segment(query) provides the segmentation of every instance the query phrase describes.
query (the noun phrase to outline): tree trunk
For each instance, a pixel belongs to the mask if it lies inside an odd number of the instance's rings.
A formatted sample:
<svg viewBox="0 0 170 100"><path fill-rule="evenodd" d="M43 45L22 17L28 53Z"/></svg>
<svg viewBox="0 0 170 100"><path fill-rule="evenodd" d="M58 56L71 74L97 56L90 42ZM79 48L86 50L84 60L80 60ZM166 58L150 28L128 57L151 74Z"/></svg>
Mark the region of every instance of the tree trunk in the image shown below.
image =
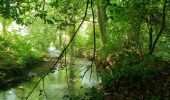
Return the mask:
<svg viewBox="0 0 170 100"><path fill-rule="evenodd" d="M6 35L7 33L7 25L6 20L7 19L3 18L2 23L2 29L3 35Z"/></svg>
<svg viewBox="0 0 170 100"><path fill-rule="evenodd" d="M151 51L152 47L152 34L153 30L151 26L149 28L149 51Z"/></svg>
<svg viewBox="0 0 170 100"><path fill-rule="evenodd" d="M105 0L99 0L97 3L98 17L98 22L100 30L102 44L104 45L107 41L106 36L106 18L107 20L106 16L107 18L106 13L106 9Z"/></svg>
<svg viewBox="0 0 170 100"><path fill-rule="evenodd" d="M70 62L73 63L74 63L74 55L75 57L74 50L74 41L75 43L74 39L70 45ZM73 24L70 28L70 37L72 37L75 32L75 22L74 25Z"/></svg>

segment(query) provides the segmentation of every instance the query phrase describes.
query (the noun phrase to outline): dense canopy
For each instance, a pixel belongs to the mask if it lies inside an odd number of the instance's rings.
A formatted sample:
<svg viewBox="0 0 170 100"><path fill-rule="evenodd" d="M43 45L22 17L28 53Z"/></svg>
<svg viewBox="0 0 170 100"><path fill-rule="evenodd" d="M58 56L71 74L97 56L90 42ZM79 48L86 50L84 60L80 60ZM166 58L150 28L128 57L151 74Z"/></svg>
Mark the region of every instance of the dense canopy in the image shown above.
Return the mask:
<svg viewBox="0 0 170 100"><path fill-rule="evenodd" d="M45 91L45 85L50 83L44 83L45 78L54 72L66 70L65 74L55 77L66 77L69 94L63 96L63 100L67 98L70 100L122 100L145 100L168 100L170 96L170 67L169 69L170 61L170 0L0 0L0 92L6 91L12 88L18 87L22 83L26 82L30 83L36 77L40 78L27 94L24 95L22 99L29 99L30 97L41 82L43 82L43 89L38 92L40 98L44 92L43 98L49 100L53 100ZM84 84L79 87L84 92L80 92L75 85L75 88L71 88L76 82L77 84L76 77L84 78L91 77L93 68L100 81L95 85L89 88L84 88ZM82 66L86 66L83 75L76 74L75 70L81 69ZM86 74L91 68L91 73L88 77ZM83 61L83 65L79 65ZM45 64L45 68L41 66ZM72 93L73 90L77 92Z"/></svg>

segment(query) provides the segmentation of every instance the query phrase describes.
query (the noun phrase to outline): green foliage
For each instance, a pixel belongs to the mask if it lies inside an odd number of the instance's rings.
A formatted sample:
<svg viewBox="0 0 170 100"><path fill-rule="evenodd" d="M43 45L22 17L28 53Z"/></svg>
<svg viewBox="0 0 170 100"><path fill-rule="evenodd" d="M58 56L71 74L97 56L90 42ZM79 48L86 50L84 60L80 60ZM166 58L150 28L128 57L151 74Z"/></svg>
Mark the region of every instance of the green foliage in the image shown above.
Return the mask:
<svg viewBox="0 0 170 100"><path fill-rule="evenodd" d="M170 15L169 0L166 5L167 7L165 20L166 24L162 35L155 48L153 56L148 56L150 39L149 30L152 29L152 46L162 26L163 18L164 13L162 12L164 0L99 0L95 2L94 9L94 19L96 27L96 58L99 62L110 63L106 60L108 55L112 55L116 63L109 68L108 64L104 64L105 71L101 72L102 84L106 90L117 91L123 94L126 94L127 90L136 88L141 89L143 84L148 84L156 76L160 75L164 65L162 59L167 62L170 57L169 31L170 19ZM5 71L9 73L21 73L23 68L30 68L40 63L43 57L46 53L48 47L53 46L58 50L63 49L67 43L66 42L63 37L68 37L67 42L69 41L75 30L80 23L85 12L84 11L86 0L12 0L0 0L0 21L2 22L3 32L0 37L0 71L1 69L0 75L5 76ZM93 54L94 38L92 24L92 16L90 4L89 5L87 13L87 17L85 20L86 26L81 26L84 32L79 31L71 46L72 49L67 51L73 55L75 53L80 57L92 58ZM11 24L12 20L13 18L18 23L27 25L29 31L29 35L23 36L19 35L18 32L8 32L7 27ZM100 100L102 97L97 88L93 87L82 96L72 96L71 99L87 99L94 100L94 99ZM100 20L96 18L97 13L106 13L106 23ZM148 99L157 99L161 97L155 93L151 96L145 97ZM99 30L103 28L105 31L105 24L106 26L106 31L104 35L101 35ZM101 4L106 7L102 9L95 8ZM102 43L100 39L105 36L106 43ZM103 27L98 26L100 21L103 23Z"/></svg>
<svg viewBox="0 0 170 100"><path fill-rule="evenodd" d="M156 81L158 77L160 77L166 68L167 64L160 60L162 58L160 58L153 56L146 56L145 59L138 61L134 62L134 61L139 58L133 57L129 57L133 55L128 55L128 58L130 59L124 58L129 61L126 62L126 61L122 59L117 61L118 62L109 69L106 69L102 72L101 73L102 83L104 88L102 89L106 92L110 91L113 95L114 94L113 97L118 97L122 94L125 98L127 94L132 96L129 97L133 98L133 97L137 98L141 98L142 97L138 97L138 95L145 95L142 98L146 98L153 99L161 96L161 92L162 87L157 88L157 91L153 91L152 88L154 87L150 88L148 87ZM149 93L148 94L144 92L145 91L149 91ZM138 91L139 92L134 92L134 91ZM117 96L115 93L118 93ZM130 93L134 94L135 95L130 95L132 94ZM158 81L157 85L159 83ZM164 90L167 91L169 90ZM130 63L127 63L128 62Z"/></svg>
<svg viewBox="0 0 170 100"><path fill-rule="evenodd" d="M59 32L55 32L57 31L55 27L52 25L48 24L44 24L41 19L37 19L34 23L35 24L30 25L29 28L29 35L27 35L27 38L26 38L29 43L28 44L33 46L35 48L39 50L41 50L46 51L48 47L52 46L50 45L51 43L55 45L53 46L57 48L58 49L62 49L60 48L59 47L59 38L58 40L59 36Z"/></svg>
<svg viewBox="0 0 170 100"><path fill-rule="evenodd" d="M93 87L88 89L87 90L86 88L82 94L74 95L71 96L70 100L103 100L103 98L102 94L98 91L97 87Z"/></svg>
<svg viewBox="0 0 170 100"><path fill-rule="evenodd" d="M37 59L41 59L41 58L43 54L43 53L40 52L35 49L37 48L33 49L32 45L28 44L26 40L22 36L15 34L10 34L12 35L7 35L4 37L1 36L1 50L0 52L2 56L1 57L1 62L5 62L0 64L2 65L1 66L5 68L6 66L7 68L7 69L11 67L17 67L15 68L20 67L22 68L31 67L28 65L32 64L32 66L35 64L34 62L39 62L41 61ZM32 62L30 61L34 61Z"/></svg>

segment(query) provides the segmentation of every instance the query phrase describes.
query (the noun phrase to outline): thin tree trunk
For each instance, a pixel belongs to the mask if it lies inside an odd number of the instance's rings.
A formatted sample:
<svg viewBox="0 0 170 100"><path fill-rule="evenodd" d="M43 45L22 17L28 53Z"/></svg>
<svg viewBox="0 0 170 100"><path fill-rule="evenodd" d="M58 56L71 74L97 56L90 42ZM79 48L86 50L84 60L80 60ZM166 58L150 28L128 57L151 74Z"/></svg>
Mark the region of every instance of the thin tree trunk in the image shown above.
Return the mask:
<svg viewBox="0 0 170 100"><path fill-rule="evenodd" d="M103 46L106 42L107 41L106 36L106 18L107 20L106 16L107 18L106 13L106 8L105 1L104 0L100 0L97 5L98 15L98 22L100 30L101 38Z"/></svg>
<svg viewBox="0 0 170 100"><path fill-rule="evenodd" d="M74 50L74 42L76 41L73 40L70 46L70 59L71 63L74 63L74 55L75 57ZM71 26L70 31L70 36L71 38L74 32L75 34L75 22L74 25Z"/></svg>
<svg viewBox="0 0 170 100"><path fill-rule="evenodd" d="M6 35L7 33L7 25L6 20L7 19L3 18L2 25L2 29L3 35Z"/></svg>
<svg viewBox="0 0 170 100"><path fill-rule="evenodd" d="M152 43L153 45L152 40L152 34L153 30L151 26L150 25L149 32L149 50L153 49L152 48Z"/></svg>
<svg viewBox="0 0 170 100"><path fill-rule="evenodd" d="M153 43L153 30L152 26L153 18L152 14L150 15L148 15L147 18L147 26L149 31L148 34L148 47L149 51L151 51Z"/></svg>

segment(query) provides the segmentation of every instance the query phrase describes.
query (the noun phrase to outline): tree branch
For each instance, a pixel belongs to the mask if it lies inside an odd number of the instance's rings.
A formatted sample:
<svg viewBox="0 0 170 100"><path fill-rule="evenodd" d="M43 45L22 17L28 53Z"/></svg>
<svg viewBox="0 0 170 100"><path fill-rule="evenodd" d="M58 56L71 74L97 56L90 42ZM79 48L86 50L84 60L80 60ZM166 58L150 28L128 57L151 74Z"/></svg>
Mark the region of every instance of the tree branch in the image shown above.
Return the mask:
<svg viewBox="0 0 170 100"><path fill-rule="evenodd" d="M31 91L26 98L26 100L28 100L29 96L31 95L38 85L42 79L52 71L55 67L59 61L62 57L64 53L70 45L74 39L80 28L84 22L87 15L88 6L89 4L89 0L87 0L85 12L84 16L82 20L82 21L73 35L70 40L66 47L64 48L59 57L56 61L52 66L48 72L39 79L39 80Z"/></svg>
<svg viewBox="0 0 170 100"><path fill-rule="evenodd" d="M95 25L95 20L94 13L93 4L93 0L91 0L91 8L93 19L93 33L94 39L93 37L94 48L93 55L94 59L93 59L95 63L96 48L96 38Z"/></svg>
<svg viewBox="0 0 170 100"><path fill-rule="evenodd" d="M163 13L162 20L162 27L159 32L154 42L150 52L150 54L151 56L153 52L157 42L161 35L165 27L166 13L165 14L166 8L166 6L167 0L164 0L163 10L162 13Z"/></svg>

